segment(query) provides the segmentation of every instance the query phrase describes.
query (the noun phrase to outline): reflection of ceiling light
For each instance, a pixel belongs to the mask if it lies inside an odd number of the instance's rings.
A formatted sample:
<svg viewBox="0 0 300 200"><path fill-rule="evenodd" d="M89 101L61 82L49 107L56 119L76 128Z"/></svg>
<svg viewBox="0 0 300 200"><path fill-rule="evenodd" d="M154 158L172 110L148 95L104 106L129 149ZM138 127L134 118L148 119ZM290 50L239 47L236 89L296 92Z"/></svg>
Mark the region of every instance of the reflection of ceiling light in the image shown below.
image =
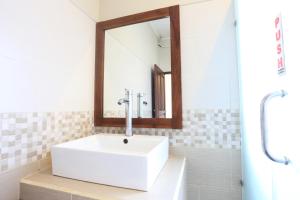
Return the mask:
<svg viewBox="0 0 300 200"><path fill-rule="evenodd" d="M170 38L165 38L167 37L163 38L160 38L158 42L158 46L162 48L170 48Z"/></svg>

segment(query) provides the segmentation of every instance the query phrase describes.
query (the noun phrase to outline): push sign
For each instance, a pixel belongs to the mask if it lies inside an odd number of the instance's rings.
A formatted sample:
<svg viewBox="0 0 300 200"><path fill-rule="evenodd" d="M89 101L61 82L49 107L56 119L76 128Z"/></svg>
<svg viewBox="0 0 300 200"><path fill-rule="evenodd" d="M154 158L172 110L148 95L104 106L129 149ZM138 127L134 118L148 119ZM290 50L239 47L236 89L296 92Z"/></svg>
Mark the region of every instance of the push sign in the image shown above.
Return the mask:
<svg viewBox="0 0 300 200"><path fill-rule="evenodd" d="M275 20L275 24L276 34L275 33L276 39L276 49L277 67L278 75L282 75L285 74L286 70L285 66L285 62L283 40L283 34L282 23L282 19L281 14L277 16Z"/></svg>

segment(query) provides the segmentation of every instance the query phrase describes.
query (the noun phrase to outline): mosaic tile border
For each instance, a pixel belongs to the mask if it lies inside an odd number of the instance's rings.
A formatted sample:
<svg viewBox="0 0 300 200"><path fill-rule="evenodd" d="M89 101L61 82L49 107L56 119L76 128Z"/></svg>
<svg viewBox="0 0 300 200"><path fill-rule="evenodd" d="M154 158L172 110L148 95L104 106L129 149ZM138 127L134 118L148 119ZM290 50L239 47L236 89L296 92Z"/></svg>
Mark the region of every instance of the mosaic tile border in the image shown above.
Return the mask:
<svg viewBox="0 0 300 200"><path fill-rule="evenodd" d="M0 113L0 173L2 173L23 165L45 158L49 152L52 145L64 142L97 133L115 133L124 134L125 128L101 127L93 128L93 112L88 111L84 112L51 112L39 113L35 112L31 113ZM179 130L169 129L147 129L145 128L133 129L134 134L155 135L169 136L170 147L182 146L200 148L240 149L240 132L239 111L228 109L212 109L210 110L187 110L183 112L183 129Z"/></svg>
<svg viewBox="0 0 300 200"><path fill-rule="evenodd" d="M103 115L104 115L105 118L124 118L125 116L125 110L123 109L121 110L105 110ZM141 114L143 118L151 118L152 116L152 111L143 110ZM137 115L137 110L133 110L133 118L136 118L138 114Z"/></svg>
<svg viewBox="0 0 300 200"><path fill-rule="evenodd" d="M160 135L169 137L170 146L183 146L201 148L212 148L231 149L235 149L239 150L241 148L240 135L240 128L239 111L231 109L208 109L206 110L187 110L183 111L183 129L179 130L171 129L159 129L137 128L133 129L133 134L152 135ZM125 128L105 127L95 127L95 133L118 133L120 134L125 132Z"/></svg>
<svg viewBox="0 0 300 200"><path fill-rule="evenodd" d="M4 172L29 163L45 158L52 145L90 135L93 129L93 117L92 119L93 112L62 112L54 113L50 112L42 113L0 113L0 173Z"/></svg>

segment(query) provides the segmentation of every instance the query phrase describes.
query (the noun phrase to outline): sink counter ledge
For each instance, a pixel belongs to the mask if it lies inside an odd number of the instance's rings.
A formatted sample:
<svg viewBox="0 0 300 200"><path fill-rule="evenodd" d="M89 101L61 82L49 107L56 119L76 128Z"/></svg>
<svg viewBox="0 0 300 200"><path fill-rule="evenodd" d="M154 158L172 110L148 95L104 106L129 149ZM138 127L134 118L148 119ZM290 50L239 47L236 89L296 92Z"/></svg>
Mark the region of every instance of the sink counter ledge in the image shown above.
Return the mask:
<svg viewBox="0 0 300 200"><path fill-rule="evenodd" d="M25 178L21 179L21 200L40 200L41 196L45 200L51 199L72 200L122 200L184 200L183 189L184 191L184 180L185 158L181 157L170 156L165 166L160 173L160 174L155 182L148 192L130 189L116 187L92 183L71 179L51 175L51 169L44 170Z"/></svg>

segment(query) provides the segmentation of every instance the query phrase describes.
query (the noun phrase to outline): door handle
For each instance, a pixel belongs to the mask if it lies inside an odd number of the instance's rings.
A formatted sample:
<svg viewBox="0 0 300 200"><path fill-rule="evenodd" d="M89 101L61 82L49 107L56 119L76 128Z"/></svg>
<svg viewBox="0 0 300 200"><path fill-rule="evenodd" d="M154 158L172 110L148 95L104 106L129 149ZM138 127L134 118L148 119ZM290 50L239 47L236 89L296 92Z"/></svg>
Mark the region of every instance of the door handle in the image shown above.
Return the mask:
<svg viewBox="0 0 300 200"><path fill-rule="evenodd" d="M271 160L275 162L280 163L287 165L291 162L290 161L287 157L283 156L282 158L277 158L272 155L271 154L268 149L267 144L267 139L266 135L267 131L266 124L266 106L267 102L273 98L278 97L285 97L287 94L287 92L283 90L279 90L281 91L277 91L267 94L262 100L260 106L260 120L262 147L265 155Z"/></svg>

